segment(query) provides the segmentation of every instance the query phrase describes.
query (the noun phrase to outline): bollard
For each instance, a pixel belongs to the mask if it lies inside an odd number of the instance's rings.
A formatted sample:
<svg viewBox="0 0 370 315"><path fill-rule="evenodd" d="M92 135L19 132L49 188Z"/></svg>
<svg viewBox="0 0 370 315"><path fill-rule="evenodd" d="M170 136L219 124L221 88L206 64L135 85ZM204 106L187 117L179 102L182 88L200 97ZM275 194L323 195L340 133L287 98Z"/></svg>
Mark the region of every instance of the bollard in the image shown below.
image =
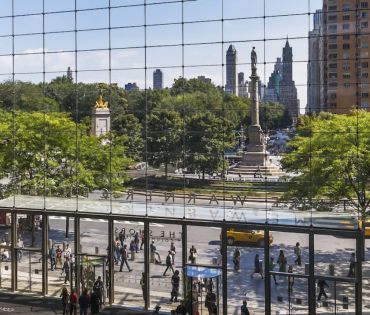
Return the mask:
<svg viewBox="0 0 370 315"><path fill-rule="evenodd" d="M305 275L309 275L309 263L305 263Z"/></svg>
<svg viewBox="0 0 370 315"><path fill-rule="evenodd" d="M343 309L344 309L348 310L349 306L349 301L347 296L343 296Z"/></svg>
<svg viewBox="0 0 370 315"><path fill-rule="evenodd" d="M10 244L10 239L9 234L7 231L4 235L5 242L8 244Z"/></svg>
<svg viewBox="0 0 370 315"><path fill-rule="evenodd" d="M64 240L62 246L63 253L64 252L66 247L66 243Z"/></svg>
<svg viewBox="0 0 370 315"><path fill-rule="evenodd" d="M99 254L99 246L95 246L95 254Z"/></svg>
<svg viewBox="0 0 370 315"><path fill-rule="evenodd" d="M212 265L217 265L218 264L218 260L217 257L213 257L212 260Z"/></svg>

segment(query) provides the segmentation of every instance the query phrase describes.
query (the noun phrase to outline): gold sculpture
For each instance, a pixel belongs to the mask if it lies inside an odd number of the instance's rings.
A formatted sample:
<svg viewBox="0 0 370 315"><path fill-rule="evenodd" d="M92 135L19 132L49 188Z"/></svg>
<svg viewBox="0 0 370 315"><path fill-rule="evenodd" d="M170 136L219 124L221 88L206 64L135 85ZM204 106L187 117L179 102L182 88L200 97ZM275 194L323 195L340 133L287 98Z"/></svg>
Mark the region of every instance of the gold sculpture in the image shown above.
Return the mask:
<svg viewBox="0 0 370 315"><path fill-rule="evenodd" d="M95 108L108 108L108 102L103 100L103 99L102 95L99 95L98 100L96 102Z"/></svg>

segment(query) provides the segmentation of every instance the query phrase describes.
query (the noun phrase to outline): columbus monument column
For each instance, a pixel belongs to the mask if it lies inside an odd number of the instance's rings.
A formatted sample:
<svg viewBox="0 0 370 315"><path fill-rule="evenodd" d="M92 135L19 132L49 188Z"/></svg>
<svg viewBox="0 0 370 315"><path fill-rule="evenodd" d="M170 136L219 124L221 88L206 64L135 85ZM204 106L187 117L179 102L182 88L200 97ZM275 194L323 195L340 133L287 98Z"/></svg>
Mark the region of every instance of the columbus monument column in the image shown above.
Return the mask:
<svg viewBox="0 0 370 315"><path fill-rule="evenodd" d="M247 151L243 155L243 159L242 164L246 166L267 166L266 156L265 141L265 137L260 125L259 118L259 109L258 86L259 77L257 74L257 55L255 51L255 46L251 53L251 67L252 73L250 77L251 81L251 96L252 100L251 113L251 124L248 129L248 133L249 143L247 146Z"/></svg>

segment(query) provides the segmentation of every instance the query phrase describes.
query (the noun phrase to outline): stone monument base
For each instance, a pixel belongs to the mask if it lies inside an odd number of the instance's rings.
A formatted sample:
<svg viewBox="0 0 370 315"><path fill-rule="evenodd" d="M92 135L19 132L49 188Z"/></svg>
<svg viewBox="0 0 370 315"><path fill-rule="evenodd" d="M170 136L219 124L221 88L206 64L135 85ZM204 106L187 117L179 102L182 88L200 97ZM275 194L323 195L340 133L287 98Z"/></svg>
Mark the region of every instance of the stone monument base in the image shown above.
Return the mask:
<svg viewBox="0 0 370 315"><path fill-rule="evenodd" d="M244 166L268 166L269 164L268 156L266 156L266 152L262 152L264 151L260 152L247 152L243 153L242 164Z"/></svg>

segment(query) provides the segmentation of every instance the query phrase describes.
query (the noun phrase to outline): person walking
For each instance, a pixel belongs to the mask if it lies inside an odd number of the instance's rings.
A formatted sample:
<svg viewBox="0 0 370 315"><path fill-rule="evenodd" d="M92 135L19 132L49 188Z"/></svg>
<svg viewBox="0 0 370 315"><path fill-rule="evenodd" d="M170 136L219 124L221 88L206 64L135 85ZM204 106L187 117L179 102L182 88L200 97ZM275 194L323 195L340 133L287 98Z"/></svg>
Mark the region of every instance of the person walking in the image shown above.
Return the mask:
<svg viewBox="0 0 370 315"><path fill-rule="evenodd" d="M349 268L348 277L353 277L355 276L355 272L356 260L355 253L352 253L350 259L350 263Z"/></svg>
<svg viewBox="0 0 370 315"><path fill-rule="evenodd" d="M329 286L325 280L323 279L319 279L318 282L319 294L317 300L318 301L320 301L322 296L324 295L325 299L327 299L327 295L325 291L325 287L329 288Z"/></svg>
<svg viewBox="0 0 370 315"><path fill-rule="evenodd" d="M177 269L171 279L172 289L171 293L171 297L170 301L173 302L178 302L178 298L180 283L179 271Z"/></svg>
<svg viewBox="0 0 370 315"><path fill-rule="evenodd" d="M89 306L89 301L88 290L86 289L84 289L83 292L79 298L80 315L87 315L87 311Z"/></svg>
<svg viewBox="0 0 370 315"><path fill-rule="evenodd" d="M139 237L139 233L137 230L134 236L134 240L135 248L136 253L138 253L139 247L140 238Z"/></svg>
<svg viewBox="0 0 370 315"><path fill-rule="evenodd" d="M100 310L100 300L98 295L96 291L93 291L92 295L91 293L91 298L90 302L91 306L91 314L98 314Z"/></svg>
<svg viewBox="0 0 370 315"><path fill-rule="evenodd" d="M172 256L171 251L168 251L168 254L166 258L166 268L163 274L163 276L166 276L167 271L170 269L171 269L174 275L174 271L175 272L173 267Z"/></svg>
<svg viewBox="0 0 370 315"><path fill-rule="evenodd" d="M175 261L176 249L175 245L173 241L171 241L170 250L171 252L173 265L175 266Z"/></svg>
<svg viewBox="0 0 370 315"><path fill-rule="evenodd" d="M158 253L153 239L152 242L150 245L150 255L151 253L150 262L153 263L157 263L157 264L161 263L161 259L159 253ZM157 259L156 257L157 255Z"/></svg>
<svg viewBox="0 0 370 315"><path fill-rule="evenodd" d="M259 274L261 275L261 279L263 279L263 276L261 267L259 258L259 254L257 254L255 255L254 264L254 270L251 275L251 277L253 277L255 273Z"/></svg>
<svg viewBox="0 0 370 315"><path fill-rule="evenodd" d="M279 255L277 262L279 265L279 272L286 272L287 260L284 254L284 251L282 250L280 250Z"/></svg>
<svg viewBox="0 0 370 315"><path fill-rule="evenodd" d="M64 257L66 260L67 256L69 259L71 255L72 254L71 249L69 246L69 244L66 244L66 247L64 253Z"/></svg>
<svg viewBox="0 0 370 315"><path fill-rule="evenodd" d="M140 234L141 242L140 246L140 250L142 250L145 243L145 240L144 231L141 231Z"/></svg>
<svg viewBox="0 0 370 315"><path fill-rule="evenodd" d="M118 265L121 260L120 257L121 243L118 237L117 237L114 244L114 253L115 264Z"/></svg>
<svg viewBox="0 0 370 315"><path fill-rule="evenodd" d="M245 300L243 300L243 303L241 307L241 315L250 315L250 313L247 306L247 301Z"/></svg>
<svg viewBox="0 0 370 315"><path fill-rule="evenodd" d="M192 264L196 264L197 252L196 248L192 245L189 251L189 255L188 259L191 263Z"/></svg>
<svg viewBox="0 0 370 315"><path fill-rule="evenodd" d="M140 280L140 284L142 291L143 299L145 302L146 296L146 287L145 280L146 280L145 276L145 272L142 272L142 275Z"/></svg>
<svg viewBox="0 0 370 315"><path fill-rule="evenodd" d="M121 252L121 261L120 270L118 271L122 272L123 265L126 264L127 267L130 273L132 270L129 265L128 262L128 255L127 250L127 246L126 244L122 247Z"/></svg>
<svg viewBox="0 0 370 315"><path fill-rule="evenodd" d="M57 266L60 265L61 268L63 268L62 255L62 248L61 250L60 245L58 245L56 251L56 268L57 270Z"/></svg>
<svg viewBox="0 0 370 315"><path fill-rule="evenodd" d="M61 275L62 275L64 271L65 275L65 279L64 282L65 284L70 281L70 271L71 267L70 264L69 257L67 257L63 265Z"/></svg>
<svg viewBox="0 0 370 315"><path fill-rule="evenodd" d="M272 257L270 257L269 267L269 271L272 272L273 272L275 267L274 258ZM278 285L275 274L272 275L275 285Z"/></svg>
<svg viewBox="0 0 370 315"><path fill-rule="evenodd" d="M294 247L294 252L296 256L295 263L296 264L299 266L301 266L301 256L302 252L301 249L300 244L301 243L297 242L295 248Z"/></svg>
<svg viewBox="0 0 370 315"><path fill-rule="evenodd" d="M70 304L70 315L77 315L77 308L78 298L77 293L75 289L72 289L70 297L70 301L69 306Z"/></svg>
<svg viewBox="0 0 370 315"><path fill-rule="evenodd" d="M211 315L215 314L216 299L216 295L213 292L211 287L206 294L205 303L205 307L207 308L208 312L209 315ZM216 315L217 313L217 306L216 308Z"/></svg>
<svg viewBox="0 0 370 315"><path fill-rule="evenodd" d="M240 269L240 263L241 255L240 251L238 247L236 247L233 255L234 270L237 271Z"/></svg>
<svg viewBox="0 0 370 315"><path fill-rule="evenodd" d="M62 307L63 311L63 315L67 315L68 312L67 309L69 301L69 294L67 289L68 288L64 286L60 295L61 299Z"/></svg>
<svg viewBox="0 0 370 315"><path fill-rule="evenodd" d="M49 256L51 267L51 271L53 271L56 267L56 251L54 245L52 245L49 251Z"/></svg>
<svg viewBox="0 0 370 315"><path fill-rule="evenodd" d="M19 236L17 243L17 247L18 247L17 251L17 255L18 263L20 263L23 257L23 252L24 244L20 237Z"/></svg>
<svg viewBox="0 0 370 315"><path fill-rule="evenodd" d="M120 232L119 233L119 238L121 245L121 247L123 247L126 235L125 237L125 235L126 231L125 233L125 228L122 228Z"/></svg>
<svg viewBox="0 0 370 315"><path fill-rule="evenodd" d="M289 275L288 278L288 293L292 293L293 289L294 281L294 277L293 275ZM293 267L290 265L288 268L288 273L293 273Z"/></svg>
<svg viewBox="0 0 370 315"><path fill-rule="evenodd" d="M93 290L97 295L99 299L101 306L103 303L102 298L104 286L102 279L101 281L101 276L98 276L98 277L93 286Z"/></svg>

